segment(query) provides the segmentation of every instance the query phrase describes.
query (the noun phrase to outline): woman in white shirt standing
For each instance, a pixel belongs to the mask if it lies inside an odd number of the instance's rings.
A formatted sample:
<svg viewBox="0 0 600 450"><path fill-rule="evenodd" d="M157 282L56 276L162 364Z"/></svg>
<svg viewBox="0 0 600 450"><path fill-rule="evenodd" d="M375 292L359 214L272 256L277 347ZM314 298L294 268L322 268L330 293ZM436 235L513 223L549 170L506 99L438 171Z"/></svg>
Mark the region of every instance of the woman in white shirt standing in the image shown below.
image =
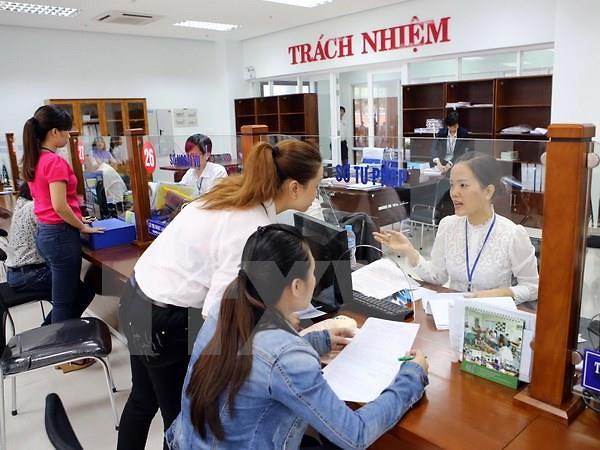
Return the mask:
<svg viewBox="0 0 600 450"><path fill-rule="evenodd" d="M202 134L194 134L187 139L185 145L186 154L196 163L185 173L180 182L182 184L194 186L197 190L197 195L201 195L209 191L219 179L227 176L227 171L223 166L209 161L212 151L212 142L209 137Z"/></svg>
<svg viewBox="0 0 600 450"><path fill-rule="evenodd" d="M425 260L402 233L394 231L374 234L375 239L406 256L416 275L430 283L442 285L449 281L449 287L455 291L470 292L476 297L512 296L516 304L537 300L539 278L534 248L525 229L506 218L495 213L493 206L493 198L500 186L498 162L490 156L475 152L468 152L451 168L450 181L450 194L456 214L442 219L432 248L430 261ZM516 285L511 282L516 277Z"/></svg>
<svg viewBox="0 0 600 450"><path fill-rule="evenodd" d="M202 309L202 315L218 314L219 303L227 286L237 276L243 248L248 238L257 228L274 222L277 214L289 209L305 211L314 199L323 171L320 153L315 147L302 141L286 140L274 146L264 142L256 145L245 162L243 174L225 178L201 198L185 207L149 247L137 262L134 272L121 297L119 316L121 327L128 339L132 374L132 389L121 418L117 449L144 449L151 421L160 407L165 431L180 412L181 394L191 348L200 324L191 324L188 332L188 308Z"/></svg>

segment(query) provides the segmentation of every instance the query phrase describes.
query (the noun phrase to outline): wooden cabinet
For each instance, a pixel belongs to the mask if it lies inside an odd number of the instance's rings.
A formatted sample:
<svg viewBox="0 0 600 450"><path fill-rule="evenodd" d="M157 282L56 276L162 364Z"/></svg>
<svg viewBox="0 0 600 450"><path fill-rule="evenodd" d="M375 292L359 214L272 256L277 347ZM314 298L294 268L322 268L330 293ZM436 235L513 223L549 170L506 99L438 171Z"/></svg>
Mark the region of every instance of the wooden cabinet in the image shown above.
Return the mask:
<svg viewBox="0 0 600 450"><path fill-rule="evenodd" d="M125 130L133 128L142 128L145 135L148 131L146 98L118 98L116 99L52 99L46 100L46 104L57 104L65 108L73 118L73 129L78 130L82 136L125 136Z"/></svg>
<svg viewBox="0 0 600 450"><path fill-rule="evenodd" d="M428 162L431 158L432 134L414 133L415 128L425 128L427 119L439 119L443 121L452 108L447 105L466 101L469 105L455 107L460 117L460 126L468 129L470 138L479 140L470 146L479 151L490 154L500 161L502 152L518 152L518 160L501 161L502 174L511 175L522 181L522 164L536 164L540 167L540 157L545 150L547 137L542 134L501 132L506 128L525 125L531 128L547 128L550 123L551 111L552 75L534 76L409 85L403 86L403 136L422 138L411 140L411 158ZM543 192L526 190L511 193L510 209L514 220L532 226L542 226Z"/></svg>
<svg viewBox="0 0 600 450"><path fill-rule="evenodd" d="M318 136L318 121L317 94L288 94L276 96L238 99L234 99L236 124L236 133L240 133L241 127L245 125L267 125L270 134L281 134L311 136Z"/></svg>

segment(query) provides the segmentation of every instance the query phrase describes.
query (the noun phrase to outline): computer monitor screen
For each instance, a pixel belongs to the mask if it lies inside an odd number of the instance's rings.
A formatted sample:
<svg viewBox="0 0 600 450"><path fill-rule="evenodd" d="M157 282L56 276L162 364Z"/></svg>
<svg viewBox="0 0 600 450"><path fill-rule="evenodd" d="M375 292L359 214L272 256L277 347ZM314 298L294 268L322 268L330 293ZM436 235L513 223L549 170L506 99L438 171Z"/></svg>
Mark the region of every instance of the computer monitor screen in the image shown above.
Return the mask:
<svg viewBox="0 0 600 450"><path fill-rule="evenodd" d="M302 213L294 213L294 225L302 234L308 243L316 263L315 274L317 281L313 298L313 304L322 308L326 312L336 312L344 301L349 302L352 298L352 286L350 256L346 231L342 228L322 221Z"/></svg>

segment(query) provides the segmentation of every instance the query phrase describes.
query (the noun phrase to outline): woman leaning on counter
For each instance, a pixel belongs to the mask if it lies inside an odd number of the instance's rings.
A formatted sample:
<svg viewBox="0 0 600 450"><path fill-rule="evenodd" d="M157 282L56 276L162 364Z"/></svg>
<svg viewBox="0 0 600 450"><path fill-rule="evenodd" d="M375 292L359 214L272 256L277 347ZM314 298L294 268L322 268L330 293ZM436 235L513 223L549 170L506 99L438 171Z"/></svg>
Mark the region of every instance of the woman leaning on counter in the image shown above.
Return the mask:
<svg viewBox="0 0 600 450"><path fill-rule="evenodd" d="M211 191L183 209L145 252L136 264L133 274L121 298L120 323L127 337L131 355L132 389L120 422L118 449L144 449L150 424L158 408L161 409L165 431L180 411L181 392L189 359L188 348L188 308L201 308L205 318L213 307L217 309L226 287L237 275L243 248L247 239L257 228L274 222L277 214L288 209L305 211L314 199L323 172L319 150L306 142L287 140L273 146L267 143L258 143L245 162L243 175L223 178Z"/></svg>
<svg viewBox="0 0 600 450"><path fill-rule="evenodd" d="M498 161L487 155L475 152L468 152L455 163L450 173L450 195L456 214L442 219L432 248L430 261L425 260L402 233L394 231L374 234L377 240L406 256L416 275L433 284L442 285L449 281L449 288L461 292L472 292L474 297L512 296L516 304L537 300L539 278L535 251L525 228L495 213L493 205L494 196L500 187Z"/></svg>

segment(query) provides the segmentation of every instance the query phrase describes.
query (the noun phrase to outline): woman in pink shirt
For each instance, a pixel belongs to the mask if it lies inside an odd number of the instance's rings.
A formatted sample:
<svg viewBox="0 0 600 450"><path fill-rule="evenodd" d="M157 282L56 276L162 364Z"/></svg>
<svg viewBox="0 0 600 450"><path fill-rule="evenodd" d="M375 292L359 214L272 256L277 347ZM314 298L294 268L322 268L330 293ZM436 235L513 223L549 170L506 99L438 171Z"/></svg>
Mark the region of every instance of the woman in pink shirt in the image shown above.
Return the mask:
<svg viewBox="0 0 600 450"><path fill-rule="evenodd" d="M95 292L80 280L80 272L82 263L80 233L99 233L100 229L91 227L82 221L77 194L77 180L71 167L66 160L56 154L56 150L65 146L68 142L73 120L66 111L55 105L47 105L38 108L33 117L25 123L23 135L24 154L23 159L23 169L24 179L28 182L34 201L34 211L38 223L36 242L40 253L47 262L52 274L52 295L53 309L51 313L51 322L55 323L80 317L93 298Z"/></svg>

